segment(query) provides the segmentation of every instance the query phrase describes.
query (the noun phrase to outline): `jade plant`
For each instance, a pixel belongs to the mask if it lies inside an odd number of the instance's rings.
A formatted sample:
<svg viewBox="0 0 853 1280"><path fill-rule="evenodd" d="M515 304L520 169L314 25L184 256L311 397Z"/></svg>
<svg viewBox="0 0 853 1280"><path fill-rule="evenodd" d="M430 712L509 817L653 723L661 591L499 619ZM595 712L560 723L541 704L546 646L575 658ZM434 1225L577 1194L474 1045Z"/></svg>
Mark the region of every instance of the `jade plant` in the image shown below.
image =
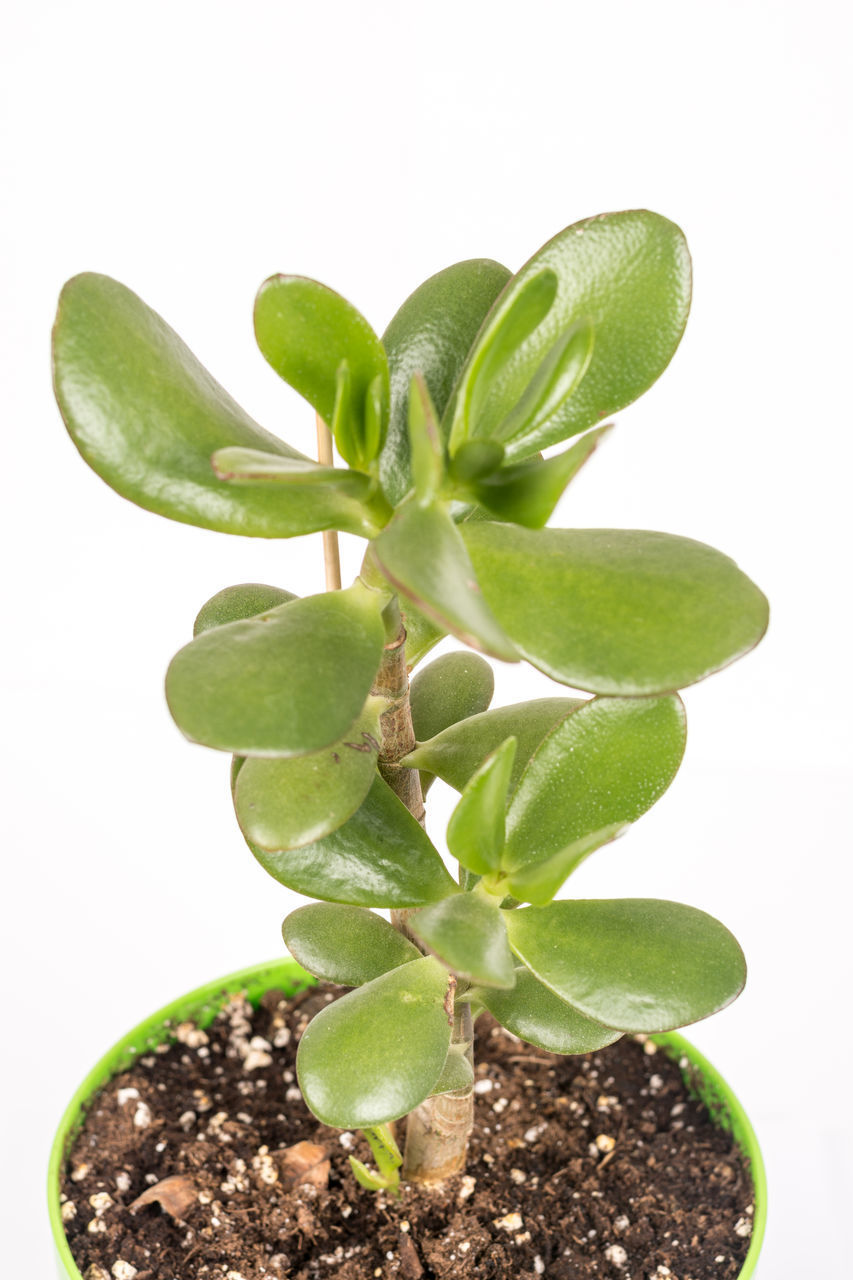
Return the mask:
<svg viewBox="0 0 853 1280"><path fill-rule="evenodd" d="M681 230L658 214L631 211L587 219L560 232L515 274L492 260L463 261L431 277L404 302L381 339L348 300L313 279L277 274L261 285L254 309L255 334L265 360L315 409L321 448L317 462L257 425L225 392L160 317L124 285L97 273L75 276L62 292L54 334L55 390L65 422L83 458L121 495L159 514L208 529L274 539L325 532L328 590L301 599L277 585L229 586L200 608L191 640L169 665L165 689L172 715L188 740L229 753L236 818L251 852L276 881L315 901L292 912L282 925L286 946L312 975L352 989L312 1019L299 1045L297 1072L307 1106L327 1125L367 1131L377 1168L353 1162L365 1186L396 1188L401 1158L404 1178L431 1184L462 1168L472 1120L472 1023L484 1009L521 1040L563 1055L597 1050L627 1033L661 1032L707 1017L737 997L746 976L742 949L723 925L697 908L654 899L581 900L557 896L581 862L645 813L672 783L685 745L685 711L677 692L742 656L760 640L768 620L765 597L726 555L696 541L660 532L545 527L565 489L608 430L602 420L643 394L667 366L683 333L690 302L690 259ZM483 654L506 663L526 662L561 687L550 696L490 710L494 674ZM426 831L423 800L436 778L460 793L445 835L454 874ZM337 530L367 540L360 575L342 590L335 564ZM464 643L408 678L432 647L447 634ZM390 1124L408 1116L402 1158Z"/></svg>

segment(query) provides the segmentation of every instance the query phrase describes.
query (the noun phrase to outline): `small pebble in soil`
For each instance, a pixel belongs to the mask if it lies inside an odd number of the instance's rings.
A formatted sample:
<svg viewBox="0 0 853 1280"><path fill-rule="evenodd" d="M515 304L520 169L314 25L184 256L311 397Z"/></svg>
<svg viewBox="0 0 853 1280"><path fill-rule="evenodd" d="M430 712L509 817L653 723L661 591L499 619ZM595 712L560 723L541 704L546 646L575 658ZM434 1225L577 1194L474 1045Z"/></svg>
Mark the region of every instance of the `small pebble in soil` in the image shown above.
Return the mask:
<svg viewBox="0 0 853 1280"><path fill-rule="evenodd" d="M604 1255L605 1259L620 1269L625 1267L628 1261L628 1254L624 1247L617 1244L613 1244L604 1249Z"/></svg>

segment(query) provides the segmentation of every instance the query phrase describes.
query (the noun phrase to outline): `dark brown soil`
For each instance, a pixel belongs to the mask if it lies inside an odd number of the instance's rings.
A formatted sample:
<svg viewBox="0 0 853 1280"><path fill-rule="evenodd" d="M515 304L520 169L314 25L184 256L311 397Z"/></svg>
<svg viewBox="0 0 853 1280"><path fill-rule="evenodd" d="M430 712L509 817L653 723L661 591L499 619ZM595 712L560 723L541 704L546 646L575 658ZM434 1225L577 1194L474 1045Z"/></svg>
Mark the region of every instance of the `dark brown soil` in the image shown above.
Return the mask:
<svg viewBox="0 0 853 1280"><path fill-rule="evenodd" d="M350 1280L398 1276L405 1280L469 1280L474 1278L656 1280L733 1280L748 1250L753 1211L750 1179L728 1137L713 1127L704 1108L686 1094L678 1068L651 1044L626 1038L601 1053L568 1059L546 1054L513 1038L484 1016L478 1021L476 1119L467 1174L435 1194L405 1187L400 1202L359 1189L348 1168L349 1152L371 1161L362 1138L322 1127L305 1108L294 1080L295 1047L308 1019L333 994L315 989L287 1001L271 992L256 1013L242 998L233 999L207 1033L184 1023L173 1046L142 1058L100 1094L70 1155L61 1194L71 1249L86 1280L302 1280L327 1276ZM153 1202L129 1208L147 1190Z"/></svg>

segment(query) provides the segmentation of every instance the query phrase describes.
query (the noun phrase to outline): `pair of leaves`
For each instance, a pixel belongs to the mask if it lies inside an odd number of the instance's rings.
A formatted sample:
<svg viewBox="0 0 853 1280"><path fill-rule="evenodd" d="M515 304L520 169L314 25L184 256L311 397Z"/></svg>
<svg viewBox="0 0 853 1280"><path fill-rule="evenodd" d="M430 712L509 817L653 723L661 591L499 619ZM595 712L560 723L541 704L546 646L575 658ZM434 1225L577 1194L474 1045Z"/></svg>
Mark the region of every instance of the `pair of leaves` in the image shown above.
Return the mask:
<svg viewBox="0 0 853 1280"><path fill-rule="evenodd" d="M290 601L259 614L205 630L179 652L170 665L166 680L167 700L176 723L190 740L242 755L291 757L319 750L339 740L361 715L381 659L385 634L380 611L386 599L358 583L349 589Z"/></svg>
<svg viewBox="0 0 853 1280"><path fill-rule="evenodd" d="M317 483L303 483L317 465L254 422L209 374L173 330L132 291L109 277L88 272L71 279L61 292L53 336L54 383L57 400L69 433L86 461L118 493L148 510L199 527L252 536L289 537L332 528L368 537L376 529L374 517L359 499L364 490L340 472ZM287 470L296 483L227 483L215 474L211 461L215 454L227 469L235 460L233 450Z"/></svg>
<svg viewBox="0 0 853 1280"><path fill-rule="evenodd" d="M463 867L476 876L489 876L492 892L539 904L547 903L582 860L646 812L667 789L681 763L686 735L683 705L675 694L656 698L597 698L584 703L568 699L549 699L488 711L447 729L406 757L404 763L436 774L463 792L448 826L448 847Z"/></svg>
<svg viewBox="0 0 853 1280"><path fill-rule="evenodd" d="M443 423L452 454L470 438L496 439L505 443L509 459L525 457L575 434L632 402L656 380L671 358L681 338L689 308L691 281L689 254L682 233L673 223L649 211L636 210L593 218L570 226L547 243L513 278L490 311L462 369Z"/></svg>
<svg viewBox="0 0 853 1280"><path fill-rule="evenodd" d="M723 925L701 911L675 903L630 899L552 903L549 907L500 912L517 958L512 988L475 987L464 996L488 1007L509 1030L530 1042L555 1052L587 1052L613 1042L625 1031L663 1031L708 1016L733 1000L743 985L745 970L741 949ZM284 935L295 956L318 976L365 984L325 1009L310 1025L300 1045L297 1068L308 1106L326 1123L342 1127L364 1127L399 1118L439 1087L461 1087L446 1070L450 1047L448 974L438 959L418 956L411 944L384 921L366 912L317 905L298 910L285 922Z"/></svg>
<svg viewBox="0 0 853 1280"><path fill-rule="evenodd" d="M309 401L323 420L331 427L340 455L353 467L365 471L371 469L381 450L388 425L390 398L388 361L382 343L362 315L339 294L316 281L299 276L279 275L269 278L258 291L254 314L256 338L262 353L278 374Z"/></svg>

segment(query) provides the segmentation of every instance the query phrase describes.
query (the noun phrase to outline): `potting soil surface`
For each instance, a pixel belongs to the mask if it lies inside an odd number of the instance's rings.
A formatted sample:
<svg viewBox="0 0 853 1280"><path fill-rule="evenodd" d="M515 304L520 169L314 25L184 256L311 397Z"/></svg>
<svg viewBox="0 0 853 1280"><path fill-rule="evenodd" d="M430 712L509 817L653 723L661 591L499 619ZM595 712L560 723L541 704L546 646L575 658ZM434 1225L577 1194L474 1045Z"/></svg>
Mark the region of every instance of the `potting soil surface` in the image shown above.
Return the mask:
<svg viewBox="0 0 853 1280"><path fill-rule="evenodd" d="M73 1255L86 1280L362 1280L401 1276L402 1280L532 1280L539 1275L559 1280L735 1280L748 1249L753 1219L752 1184L738 1151L685 1089L678 1067L650 1042L626 1037L603 1052L562 1058L520 1042L483 1014L477 1022L475 1120L466 1172L432 1192L405 1185L399 1200L359 1188L349 1168L348 1155L372 1161L363 1137L323 1127L306 1109L294 1077L296 1046L308 1020L340 990L316 987L290 999L271 991L256 1011L241 997L232 998L207 1030L182 1023L175 1043L140 1058L97 1096L70 1154L62 1186L62 1211Z"/></svg>

